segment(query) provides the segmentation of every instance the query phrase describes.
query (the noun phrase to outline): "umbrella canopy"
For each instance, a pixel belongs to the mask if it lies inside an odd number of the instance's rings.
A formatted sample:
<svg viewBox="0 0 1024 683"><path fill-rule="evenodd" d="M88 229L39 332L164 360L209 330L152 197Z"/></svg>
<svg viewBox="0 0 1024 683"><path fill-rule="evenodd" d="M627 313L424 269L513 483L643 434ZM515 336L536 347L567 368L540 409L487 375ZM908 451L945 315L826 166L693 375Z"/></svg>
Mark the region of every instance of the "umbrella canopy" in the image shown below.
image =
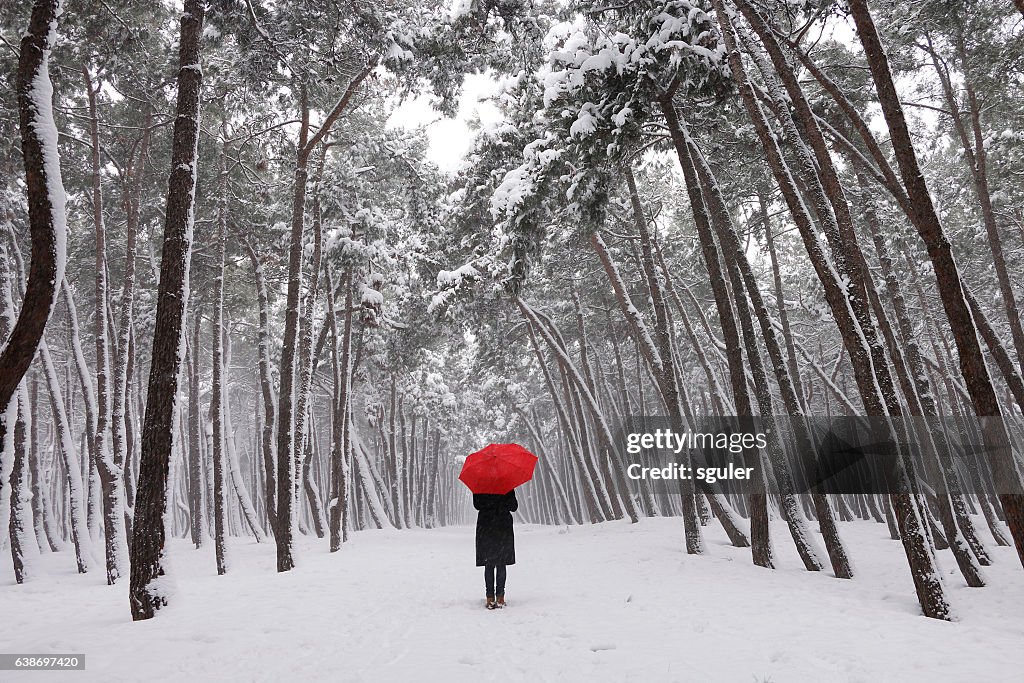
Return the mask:
<svg viewBox="0 0 1024 683"><path fill-rule="evenodd" d="M468 456L463 465L459 478L474 494L505 494L531 479L538 457L517 444L491 444Z"/></svg>

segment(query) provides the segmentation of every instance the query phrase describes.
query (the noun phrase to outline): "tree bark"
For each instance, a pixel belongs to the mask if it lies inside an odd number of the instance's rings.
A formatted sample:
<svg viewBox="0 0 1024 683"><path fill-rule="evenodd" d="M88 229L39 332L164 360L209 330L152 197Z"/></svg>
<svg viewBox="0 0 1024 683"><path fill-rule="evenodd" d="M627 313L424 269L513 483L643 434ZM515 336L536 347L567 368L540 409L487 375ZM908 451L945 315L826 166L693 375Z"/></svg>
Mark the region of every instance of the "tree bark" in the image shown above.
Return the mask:
<svg viewBox="0 0 1024 683"><path fill-rule="evenodd" d="M262 265L250 241L243 238L243 245L248 255L253 268L259 312L258 351L258 363L260 384L264 414L261 446L265 479L265 500L267 516L272 532L277 535L277 522L276 499L277 494L276 475L276 458L274 446L275 418L277 406L270 368L270 345L269 314L270 304Z"/></svg>
<svg viewBox="0 0 1024 683"><path fill-rule="evenodd" d="M226 391L224 384L224 290L225 244L227 216L227 192L226 143L222 143L220 158L219 191L216 241L215 246L217 256L213 292L213 314L211 322L212 376L210 407L212 432L213 497L215 557L218 576L227 573L227 547L226 534L227 494L225 476L226 459L225 446L226 433L224 416Z"/></svg>
<svg viewBox="0 0 1024 683"><path fill-rule="evenodd" d="M32 244L30 272L21 309L0 355L0 463L11 457L8 418L13 414L8 408L35 355L56 300L56 287L63 279L66 250L66 199L61 180L56 128L52 110L52 88L48 67L50 51L57 36L58 0L37 0L33 5L29 26L21 41L16 84L22 150L25 166L30 235Z"/></svg>
<svg viewBox="0 0 1024 683"><path fill-rule="evenodd" d="M206 4L200 0L184 0L184 10L180 24L178 87L164 233L150 373L141 444L140 476L135 512L129 597L133 620L151 619L159 609L167 604L168 597L162 586L164 574L163 555L166 533L164 518L168 497L168 480L173 441L175 411L184 341L184 327L189 291L188 282L194 220L201 91L202 87L201 42Z"/></svg>
<svg viewBox="0 0 1024 683"><path fill-rule="evenodd" d="M101 178L101 147L97 106L98 84L94 82L87 66L82 66L82 73L88 96L91 154L91 195L95 242L95 300L94 333L96 364L97 416L94 452L101 485L108 585L118 582L125 570L124 543L125 538L123 469L115 460L110 441L110 345L108 321L108 299L105 227Z"/></svg>
<svg viewBox="0 0 1024 683"><path fill-rule="evenodd" d="M856 381L869 416L884 417L890 414L899 415L899 409L881 380L888 367L872 368L872 358L878 352L870 322L860 309L858 298L849 296L853 289L840 287L840 277L854 277L841 262L833 263L824 252L812 224L811 217L782 153L777 136L771 131L760 103L754 93L738 50L736 33L723 0L712 0L724 38L730 67L769 163L800 233L818 277L850 358ZM920 513L910 492L910 482L901 459L900 491L892 496L908 561L922 611L926 616L949 620L949 609L931 549L926 543ZM839 239L834 214L816 175L814 164L804 148L792 122L784 111L780 118L801 161L801 179L815 199L814 207L820 218L826 219L825 232L834 245Z"/></svg>
<svg viewBox="0 0 1024 683"><path fill-rule="evenodd" d="M277 544L277 569L280 573L294 568L293 547L294 525L296 521L294 512L296 471L294 454L296 441L293 398L296 370L300 290L302 286L302 254L308 174L308 162L312 153L324 140L362 82L375 65L375 61L364 68L350 83L344 94L314 134L310 136L310 112L305 88L301 85L301 123L296 153L296 161L293 179L293 193L289 256L289 271L285 315L285 325L281 354L279 399L277 425L277 505L278 527L276 538Z"/></svg>
<svg viewBox="0 0 1024 683"><path fill-rule="evenodd" d="M959 269L921 171L886 55L866 0L849 0L850 10L867 59L903 181L913 206L912 221L925 244L934 270L940 295L957 348L961 373L964 379L976 413L980 417L1000 417L1002 413L983 357L974 322L962 288ZM1014 460L1004 425L998 420L987 420L982 435L987 452L997 454L992 460L993 475L1001 482L1004 492L998 496L1020 560L1024 565L1024 496L1021 492L1021 477Z"/></svg>
<svg viewBox="0 0 1024 683"><path fill-rule="evenodd" d="M193 323L192 344L188 351L189 392L188 397L188 425L189 431L188 448L190 532L192 542L198 550L204 544L206 533L206 520L203 502L205 490L202 461L202 437L200 403L200 359L198 355L201 341L201 312L197 311Z"/></svg>
<svg viewBox="0 0 1024 683"><path fill-rule="evenodd" d="M68 515L70 519L72 539L76 550L76 559L79 573L86 573L91 567L91 545L87 524L85 507L86 503L81 474L81 463L74 442L72 430L60 385L49 350L44 343L39 349L50 398L51 412L53 416L57 444L64 467L64 472L68 485Z"/></svg>
<svg viewBox="0 0 1024 683"><path fill-rule="evenodd" d="M332 363L334 367L335 396L333 401L331 467L332 471L331 503L329 513L330 552L337 552L342 546L347 500L347 481L346 472L347 448L346 430L351 370L350 366L353 298L352 272L347 268L340 283L345 293L344 305L345 321L340 338L341 347L340 356L338 349L339 337L337 327L333 285L328 271L326 283L329 303L328 320L332 333ZM399 519L397 505L393 511L395 520Z"/></svg>

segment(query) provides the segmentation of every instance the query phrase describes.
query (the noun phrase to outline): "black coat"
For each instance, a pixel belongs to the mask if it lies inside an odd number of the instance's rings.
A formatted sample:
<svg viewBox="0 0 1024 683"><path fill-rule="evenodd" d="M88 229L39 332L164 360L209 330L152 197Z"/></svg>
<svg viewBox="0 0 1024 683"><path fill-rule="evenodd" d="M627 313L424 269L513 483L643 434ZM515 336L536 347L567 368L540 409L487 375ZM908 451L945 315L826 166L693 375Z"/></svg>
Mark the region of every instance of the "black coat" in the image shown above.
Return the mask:
<svg viewBox="0 0 1024 683"><path fill-rule="evenodd" d="M474 507L479 511L476 529L476 565L498 564L509 565L515 563L515 554L512 512L518 510L518 503L514 491L504 494L473 494Z"/></svg>

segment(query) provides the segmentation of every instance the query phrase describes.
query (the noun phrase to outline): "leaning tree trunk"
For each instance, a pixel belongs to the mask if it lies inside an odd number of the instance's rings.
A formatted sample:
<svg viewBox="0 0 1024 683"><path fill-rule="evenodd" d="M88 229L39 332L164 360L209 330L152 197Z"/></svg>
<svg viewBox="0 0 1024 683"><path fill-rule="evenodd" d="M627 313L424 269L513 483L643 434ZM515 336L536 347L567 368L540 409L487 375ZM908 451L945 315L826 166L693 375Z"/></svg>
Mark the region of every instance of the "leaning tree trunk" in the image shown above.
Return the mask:
<svg viewBox="0 0 1024 683"><path fill-rule="evenodd" d="M899 415L899 407L892 400L892 394L882 390L892 382L882 381L889 373L883 356L880 367L872 367L872 360L880 350L873 342L874 332L852 287L840 287L840 277L855 277L858 273L849 271L842 248L833 252L834 262L824 251L812 223L810 214L780 147L779 138L770 128L763 109L754 92L737 46L738 38L723 0L712 0L728 53L728 62L769 163L800 233L819 280L851 361L856 381L869 416ZM910 490L910 483L905 461L898 462L900 491L892 496L901 530L902 539L923 613L932 618L949 619L949 608L931 549L921 528L922 518ZM825 233L831 242L838 244L839 227L831 205L816 173L815 166L788 112L781 110L780 115L787 137L799 158L799 178L812 194L819 217L825 219ZM778 100L782 93L775 93L774 98Z"/></svg>
<svg viewBox="0 0 1024 683"><path fill-rule="evenodd" d="M68 515L70 519L71 535L75 546L78 571L83 574L89 570L91 561L91 540L89 536L87 525L83 484L81 474L81 463L75 447L71 424L68 417L61 388L54 364L45 342L40 349L40 353L50 398L51 411L55 429L55 437L64 468L68 486Z"/></svg>
<svg viewBox="0 0 1024 683"><path fill-rule="evenodd" d="M607 449L614 465L618 472L624 475L626 468L620 452L615 447L615 440L610 427L594 396L589 390L578 370L566 353L564 349L545 327L537 313L523 301L517 298L516 304L527 319L533 323L535 328L551 349L559 363L563 367L575 386L582 401L590 410L600 441ZM625 511L633 524L639 521L638 508L631 496L626 495L624 501Z"/></svg>
<svg viewBox="0 0 1024 683"><path fill-rule="evenodd" d="M701 191L685 130L669 93L658 101L666 121L677 157L684 174L691 210L697 230L702 254L718 312L726 347L726 358L736 412L741 418L753 415L738 329L723 273L718 249L713 235L709 210ZM762 479L752 483L753 488L748 500L751 510L751 545L754 564L768 568L775 567L768 523L767 498ZM711 339L710 327L705 327ZM756 467L757 471L763 471L763 467ZM750 456L760 458L758 453Z"/></svg>
<svg viewBox="0 0 1024 683"><path fill-rule="evenodd" d="M849 0L850 10L868 62L904 185L914 208L912 221L925 244L934 270L939 292L957 348L961 372L976 413L980 417L1000 418L1001 414L996 394L982 354L977 332L961 283L960 272L920 167L886 55L866 0ZM1021 493L1021 477L1013 457L1005 427L1000 419L989 419L981 432L986 451L998 455L991 459L994 478L1003 485L999 497L1020 560L1024 564L1024 497Z"/></svg>
<svg viewBox="0 0 1024 683"><path fill-rule="evenodd" d="M185 320L189 291L188 282L193 232L197 167L202 69L200 61L205 5L201 0L184 0L184 12L181 19L177 100L165 219L165 224L151 364L141 445L142 451L132 547L129 597L133 620L151 619L157 610L166 605L168 597L161 584L164 573L163 556L166 534L164 515L167 505L169 468L173 445L174 420L184 342Z"/></svg>
<svg viewBox="0 0 1024 683"><path fill-rule="evenodd" d="M658 375L658 384L664 398L670 417L682 422L683 418L672 334L666 297L655 264L651 237L632 169L627 165L623 170L630 198L634 223L640 239L641 253L641 262L650 295L651 304L655 314L654 339L658 362L651 366ZM704 552L702 535L696 508L695 489L691 481L681 481L684 531L688 553L700 553Z"/></svg>
<svg viewBox="0 0 1024 683"><path fill-rule="evenodd" d="M733 287L741 322L748 318L747 296L758 320L786 412L791 416L798 449L803 452L811 452L813 448L804 420L804 412L793 379L788 371L773 324L744 250L741 245L719 185L706 161L692 141L693 157L698 176L705 187L711 209L712 224L716 227ZM831 508L824 494L812 493L811 497L834 572L837 578L853 578L852 562L840 537ZM758 400L763 419L770 430L774 422L771 393L758 391ZM748 357L755 376L759 360L752 328L749 335L753 343L748 348ZM790 479L787 463L780 461L776 467L776 478L781 486ZM801 548L801 557L807 561L805 550ZM799 546L805 542L793 536Z"/></svg>
<svg viewBox="0 0 1024 683"><path fill-rule="evenodd" d="M29 441L29 467L31 478L31 502L35 533L38 545L41 551L47 548L52 552L58 552L60 548L60 536L53 526L52 511L48 486L44 480L41 459L42 454L39 443L39 385L38 372L32 376L29 392L31 412L31 425ZM45 336L40 345L40 353L45 346Z"/></svg>
<svg viewBox="0 0 1024 683"><path fill-rule="evenodd" d="M17 79L17 98L22 149L25 165L29 223L32 244L30 272L21 310L0 355L0 471L12 455L13 442L8 437L8 420L14 413L8 409L17 390L35 355L56 299L56 289L63 277L66 254L66 196L62 185L57 144L58 135L52 113L52 87L48 69L49 55L56 37L58 0L37 0L33 6L29 26L21 42Z"/></svg>

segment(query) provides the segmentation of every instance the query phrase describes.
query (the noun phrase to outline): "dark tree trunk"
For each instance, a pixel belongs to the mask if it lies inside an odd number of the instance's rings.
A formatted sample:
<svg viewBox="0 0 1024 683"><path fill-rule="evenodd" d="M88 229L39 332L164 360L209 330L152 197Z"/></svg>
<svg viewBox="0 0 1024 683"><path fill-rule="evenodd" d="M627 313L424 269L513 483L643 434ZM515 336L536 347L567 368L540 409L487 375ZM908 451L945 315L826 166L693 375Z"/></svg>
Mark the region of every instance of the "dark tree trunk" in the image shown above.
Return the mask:
<svg viewBox="0 0 1024 683"><path fill-rule="evenodd" d="M829 261L816 235L809 212L802 199L799 188L784 158L778 138L772 131L748 78L737 45L737 36L723 0L712 0L725 41L729 64L770 166L801 235L807 252L825 291L825 296L842 337L868 416L899 415L899 407L894 401L884 357L879 367L873 369L872 360L880 354L869 316L862 308L863 301L855 292L858 281L852 280L855 287L840 288L839 278L843 275L853 278L859 274L848 269L839 241L839 228L825 191L816 175L815 166L787 112L780 110L780 119L799 158L799 178L812 196L819 219L827 219L824 232L834 246L835 265ZM940 578L935 569L935 560L924 536L920 514L910 490L910 482L901 460L900 492L892 496L910 569L923 613L929 617L949 619L949 610Z"/></svg>
<svg viewBox="0 0 1024 683"><path fill-rule="evenodd" d="M302 118L298 141L294 174L289 256L289 274L285 313L285 326L282 344L277 426L277 569L280 573L294 568L293 543L297 474L295 452L296 441L301 446L301 436L294 434L293 394L296 376L296 360L298 336L300 291L302 286L302 256L309 160L312 153L326 138L335 122L345 109L361 83L374 67L376 63L371 63L361 70L349 84L344 94L314 134L310 136L309 108L305 88L300 86Z"/></svg>
<svg viewBox="0 0 1024 683"><path fill-rule="evenodd" d="M177 97L159 284L151 364L141 444L142 451L132 547L131 579L129 599L134 620L153 618L156 611L167 604L167 596L160 589L159 582L164 573L163 554L166 535L163 519L167 505L169 468L173 441L175 400L178 392L181 360L180 351L183 345L194 215L202 76L200 60L205 4L200 0L184 0L184 11L181 19Z"/></svg>
<svg viewBox="0 0 1024 683"><path fill-rule="evenodd" d="M26 388L19 387L17 399L17 416L13 432L13 465L9 481L11 492L11 510L8 525L10 547L16 583L22 584L32 576L32 562L39 551L32 533L32 521L28 442L27 434L29 427L26 420L30 408Z"/></svg>
<svg viewBox="0 0 1024 683"><path fill-rule="evenodd" d="M89 126L91 149L91 191L92 213L95 236L95 301L94 332L96 363L97 419L93 450L101 486L108 585L119 581L124 571L123 543L125 537L123 501L123 470L115 461L110 442L110 363L106 247L106 230L104 221L101 176L101 147L97 106L97 95L99 84L94 82L87 66L83 66L82 73L88 96Z"/></svg>
<svg viewBox="0 0 1024 683"><path fill-rule="evenodd" d="M126 216L126 242L125 263L121 296L119 322L116 339L113 372L111 419L113 455L115 465L125 471L123 478L128 506L125 510L125 521L129 538L131 534L131 508L134 504L134 485L131 474L133 453L131 448L133 433L130 417L131 367L133 360L133 312L135 292L135 257L139 216L140 196L150 134L151 113L147 112L138 157L129 159L128 167L125 173L123 205Z"/></svg>
<svg viewBox="0 0 1024 683"><path fill-rule="evenodd" d="M978 417L1001 417L998 401L982 353L976 327L962 288L959 270L919 165L909 130L893 80L888 60L866 0L850 0L849 5L872 75L904 185L913 207L912 221L925 244L934 270L940 295L958 351L960 369ZM1003 491L999 496L1020 561L1024 564L1024 497L1021 493L1020 477L1012 457L996 457L992 459L993 476L1002 483ZM988 420L982 434L986 450L991 453L1009 453L1009 439L1001 420Z"/></svg>
<svg viewBox="0 0 1024 683"><path fill-rule="evenodd" d="M215 556L218 576L227 573L226 521L227 507L227 484L225 480L226 454L225 404L226 392L224 384L224 295L225 237L227 218L227 186L226 149L222 148L221 157L216 243L216 256L213 293L213 313L211 322L212 378L210 406L212 437L213 500Z"/></svg>
<svg viewBox="0 0 1024 683"><path fill-rule="evenodd" d="M718 247L715 241L709 213L699 182L684 126L676 110L670 94L666 94L658 103L665 118L677 157L683 171L691 210L697 230L703 258L718 312L726 349L726 356L736 414L742 418L753 414L747 382L740 338L721 263ZM751 541L753 562L758 566L773 568L774 564L768 523L767 500L763 486L755 484L748 501L751 520ZM710 328L702 317L707 334L714 341ZM750 457L759 459L761 455L752 453Z"/></svg>
<svg viewBox="0 0 1024 683"><path fill-rule="evenodd" d="M29 222L32 249L29 276L21 310L0 355L0 463L4 460L8 442L7 409L37 350L56 299L56 289L63 278L65 254L66 228L65 197L60 176L56 126L53 121L51 85L48 74L49 54L56 36L58 0L37 0L33 6L29 26L21 42L16 84L22 150L25 166Z"/></svg>

